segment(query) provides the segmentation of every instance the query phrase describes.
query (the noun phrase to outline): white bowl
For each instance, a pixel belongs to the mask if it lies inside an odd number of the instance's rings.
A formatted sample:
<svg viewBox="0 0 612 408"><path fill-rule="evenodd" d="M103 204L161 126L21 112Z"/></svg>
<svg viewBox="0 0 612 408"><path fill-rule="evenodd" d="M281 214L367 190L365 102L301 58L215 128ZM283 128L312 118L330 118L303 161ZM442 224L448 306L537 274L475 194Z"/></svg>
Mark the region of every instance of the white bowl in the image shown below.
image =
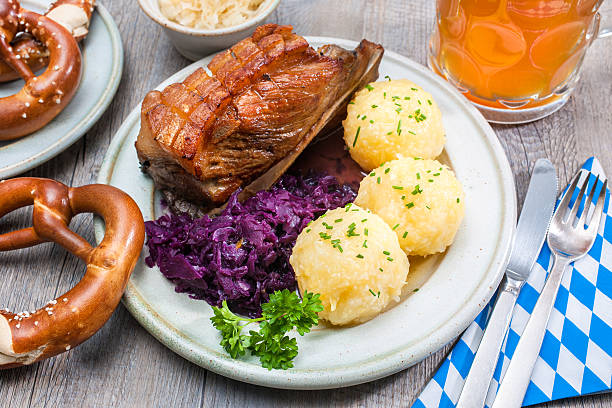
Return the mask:
<svg viewBox="0 0 612 408"><path fill-rule="evenodd" d="M172 21L167 18L161 13L158 0L138 0L141 8L151 19L160 25L175 47L182 55L191 60L198 60L212 53L223 49L227 49L239 41L251 35L255 27L261 24L276 8L281 0L271 0L267 1L262 4L263 9L254 17L239 25L218 29L209 30L205 29L197 29L182 25Z"/></svg>

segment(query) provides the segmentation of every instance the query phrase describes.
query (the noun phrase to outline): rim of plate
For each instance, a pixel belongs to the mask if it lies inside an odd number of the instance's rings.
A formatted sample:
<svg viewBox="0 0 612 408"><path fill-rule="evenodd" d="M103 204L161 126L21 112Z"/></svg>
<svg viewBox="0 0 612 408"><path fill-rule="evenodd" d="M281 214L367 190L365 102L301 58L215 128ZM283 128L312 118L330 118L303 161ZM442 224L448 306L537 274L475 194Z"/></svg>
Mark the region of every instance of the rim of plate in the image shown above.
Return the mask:
<svg viewBox="0 0 612 408"><path fill-rule="evenodd" d="M421 64L394 52L385 50L385 57L406 65L429 77L448 92L456 104L460 105L483 132L498 168L498 174L503 183L502 190L507 199L503 201L503 212L500 238L486 274L465 304L448 320L439 326L423 341L405 345L401 350L388 353L382 357L353 365L344 365L331 369L310 369L268 370L204 347L188 338L153 310L130 281L122 299L123 304L145 329L167 347L184 358L210 371L240 381L262 386L286 389L311 390L337 388L368 382L391 375L412 366L440 349L461 334L489 301L496 290L504 272L515 230L517 212L514 179L508 160L494 131L476 108L447 82ZM111 142L103 161L97 181L104 184L110 183L116 160L128 134L140 117L140 103L136 108L129 114ZM328 37L304 36L309 43L338 44L342 46L357 46L356 41ZM96 216L95 223L95 235L98 243L103 236L104 222ZM174 75L199 64L195 62Z"/></svg>
<svg viewBox="0 0 612 408"><path fill-rule="evenodd" d="M106 27L111 39L111 43L113 54L111 73L110 80L97 102L86 115L79 120L69 132L59 138L50 146L19 162L11 164L5 167L0 167L0 179L5 178L12 177L25 172L49 160L65 150L82 137L98 120L106 111L112 101L120 83L122 75L124 61L123 48L120 33L116 24L110 13L102 4L98 3L96 6L96 12L99 16ZM41 1L29 0L37 4ZM82 82L79 87L84 85ZM15 143L19 143L18 139Z"/></svg>

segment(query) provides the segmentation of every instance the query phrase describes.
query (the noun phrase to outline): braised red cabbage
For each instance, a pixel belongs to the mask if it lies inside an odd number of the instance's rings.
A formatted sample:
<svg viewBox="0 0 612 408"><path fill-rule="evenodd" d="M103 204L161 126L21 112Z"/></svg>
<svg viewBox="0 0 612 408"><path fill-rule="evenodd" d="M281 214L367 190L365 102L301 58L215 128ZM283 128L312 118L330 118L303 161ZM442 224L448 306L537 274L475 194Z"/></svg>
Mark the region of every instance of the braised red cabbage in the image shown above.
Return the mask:
<svg viewBox="0 0 612 408"><path fill-rule="evenodd" d="M296 286L295 275L288 260L299 232L312 220L328 210L343 206L354 200L356 194L350 186L340 184L333 176L319 175L300 176L284 175L270 190L258 192L255 196L240 204L237 199L238 191L232 195L226 208L219 216L212 218L206 216L195 219L186 214L167 214L146 223L147 243L150 254L145 260L149 267L157 265L164 276L174 282L176 291L189 294L193 299L202 299L215 306L220 306L225 299L233 312L257 318L261 315L261 303L267 302L271 293L284 289L294 290Z"/></svg>

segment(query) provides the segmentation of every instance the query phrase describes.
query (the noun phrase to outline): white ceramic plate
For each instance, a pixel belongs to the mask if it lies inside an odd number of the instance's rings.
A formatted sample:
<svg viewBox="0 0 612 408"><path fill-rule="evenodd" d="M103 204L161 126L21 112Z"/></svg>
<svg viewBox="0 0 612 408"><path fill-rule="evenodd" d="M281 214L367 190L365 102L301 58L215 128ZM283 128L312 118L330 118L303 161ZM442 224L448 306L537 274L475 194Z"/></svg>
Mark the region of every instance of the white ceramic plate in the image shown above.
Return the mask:
<svg viewBox="0 0 612 408"><path fill-rule="evenodd" d="M65 109L47 125L36 132L22 138L7 142L0 142L0 179L11 177L20 174L41 164L57 155L73 144L89 130L106 110L116 92L121 78L123 63L123 52L119 30L105 7L98 3L90 25L90 32L81 45L83 56L83 71L80 85L74 97ZM51 2L50 0L22 0L22 7L38 12L43 12ZM13 94L23 87L23 81L18 80L8 83L0 83L0 97Z"/></svg>
<svg viewBox="0 0 612 408"><path fill-rule="evenodd" d="M207 369L234 379L264 386L297 389L319 389L346 386L369 381L386 376L411 366L442 347L462 332L490 299L503 273L516 221L516 199L512 173L504 153L492 129L478 112L453 88L426 68L398 54L386 52L380 67L380 77L409 78L431 93L440 106L448 138L444 160L453 166L466 191L466 215L455 241L445 254L413 263L407 288L420 287L418 292L409 291L401 303L367 323L348 328L333 328L322 326L298 340L299 351L294 368L286 371L263 369L255 358L231 359L218 344L220 337L209 321L212 314L210 306L204 301L190 299L186 294L175 293L173 284L164 278L157 268L148 268L141 260L137 265L128 285L123 301L127 308L146 329L168 347L185 358ZM138 202L146 221L155 219L156 196L152 180L140 172L134 145L139 129L140 105L129 116L114 138L104 160L98 181L120 187ZM181 80L198 67L204 66L210 61L209 57L187 67L160 84L159 89ZM334 43L352 49L356 42L332 38L306 37L312 46ZM96 236L99 241L103 234L103 223L96 222Z"/></svg>

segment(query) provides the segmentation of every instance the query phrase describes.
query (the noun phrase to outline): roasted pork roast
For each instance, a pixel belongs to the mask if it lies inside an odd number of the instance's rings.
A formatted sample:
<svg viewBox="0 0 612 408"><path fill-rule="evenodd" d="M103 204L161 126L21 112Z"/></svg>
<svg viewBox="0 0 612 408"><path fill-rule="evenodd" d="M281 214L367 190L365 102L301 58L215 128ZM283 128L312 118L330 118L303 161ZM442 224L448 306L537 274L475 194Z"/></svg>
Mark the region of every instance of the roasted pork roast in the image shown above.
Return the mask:
<svg viewBox="0 0 612 408"><path fill-rule="evenodd" d="M378 77L378 67L384 48L364 39L354 51L348 51L335 45L326 45L314 51L303 37L292 33L292 27L267 24L257 28L251 37L244 39L229 49L216 55L208 65L211 77L204 68L199 68L182 82L171 84L161 91L149 91L142 104L141 127L136 146L141 168L153 178L157 188L171 190L175 195L204 207L212 208L222 205L236 189L243 187L246 194L267 188L287 169L299 154L324 127L337 126L346 113L346 106L354 92Z"/></svg>

